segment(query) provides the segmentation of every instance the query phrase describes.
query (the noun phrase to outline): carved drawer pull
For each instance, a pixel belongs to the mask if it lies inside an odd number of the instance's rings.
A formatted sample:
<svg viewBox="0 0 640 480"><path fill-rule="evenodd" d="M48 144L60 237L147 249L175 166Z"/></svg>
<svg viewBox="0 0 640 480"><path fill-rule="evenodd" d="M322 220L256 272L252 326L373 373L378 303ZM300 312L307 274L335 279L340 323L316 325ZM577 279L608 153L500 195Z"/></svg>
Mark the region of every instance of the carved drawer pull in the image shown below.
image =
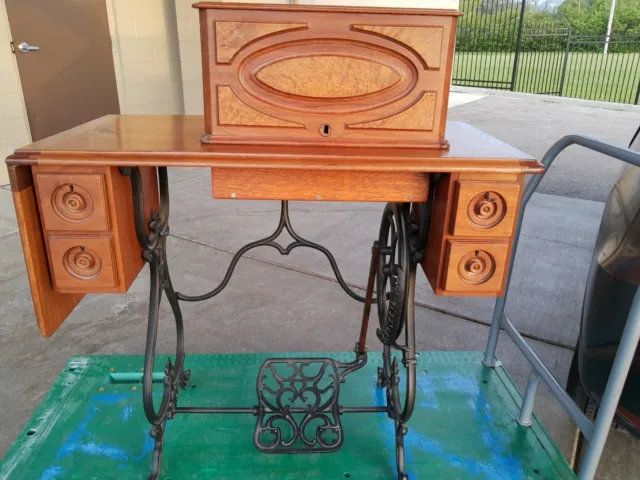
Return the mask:
<svg viewBox="0 0 640 480"><path fill-rule="evenodd" d="M93 202L90 194L83 188L77 185L69 184L63 184L56 188L53 193L52 200L52 206L57 215L66 221L76 223L84 222L93 212Z"/></svg>
<svg viewBox="0 0 640 480"><path fill-rule="evenodd" d="M90 280L97 277L99 275L102 268L102 263L100 257L93 250L87 249L83 246L70 248L64 255L63 264L65 269L71 276L80 280Z"/></svg>
<svg viewBox="0 0 640 480"><path fill-rule="evenodd" d="M494 227L502 221L506 212L506 203L504 199L499 193L492 191L486 191L473 197L468 206L467 213L469 220L476 228L486 229Z"/></svg>
<svg viewBox="0 0 640 480"><path fill-rule="evenodd" d="M495 270L495 261L492 255L485 251L477 250L463 256L458 265L458 274L461 280L466 283L472 285L479 285L489 280L492 276Z"/></svg>

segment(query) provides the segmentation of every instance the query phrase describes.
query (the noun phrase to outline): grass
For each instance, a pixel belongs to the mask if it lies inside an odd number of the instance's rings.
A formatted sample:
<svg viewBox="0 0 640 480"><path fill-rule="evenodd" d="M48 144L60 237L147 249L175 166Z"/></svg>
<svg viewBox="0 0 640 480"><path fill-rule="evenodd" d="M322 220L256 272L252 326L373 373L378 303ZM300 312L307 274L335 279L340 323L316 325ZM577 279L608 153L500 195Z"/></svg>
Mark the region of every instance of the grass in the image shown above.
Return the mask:
<svg viewBox="0 0 640 480"><path fill-rule="evenodd" d="M600 53L572 52L567 56L567 64L561 96L625 103L640 103L640 100L636 100L640 86L640 53L610 53L605 56ZM456 52L453 77L455 85L476 86L510 89L514 58L514 53L492 52L476 52L472 53ZM565 54L561 52L524 52L519 55L515 91L531 93L542 93L559 95Z"/></svg>

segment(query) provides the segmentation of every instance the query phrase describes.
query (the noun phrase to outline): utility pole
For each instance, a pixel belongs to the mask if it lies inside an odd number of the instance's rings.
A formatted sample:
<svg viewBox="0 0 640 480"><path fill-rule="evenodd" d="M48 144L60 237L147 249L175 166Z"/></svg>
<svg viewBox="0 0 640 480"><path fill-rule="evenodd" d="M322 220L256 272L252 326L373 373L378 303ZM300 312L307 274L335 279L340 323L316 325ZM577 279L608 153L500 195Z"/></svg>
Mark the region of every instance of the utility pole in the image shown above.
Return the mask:
<svg viewBox="0 0 640 480"><path fill-rule="evenodd" d="M603 55L607 55L610 39L615 8L616 2L616 0L612 0L608 22L606 37L604 46Z"/></svg>

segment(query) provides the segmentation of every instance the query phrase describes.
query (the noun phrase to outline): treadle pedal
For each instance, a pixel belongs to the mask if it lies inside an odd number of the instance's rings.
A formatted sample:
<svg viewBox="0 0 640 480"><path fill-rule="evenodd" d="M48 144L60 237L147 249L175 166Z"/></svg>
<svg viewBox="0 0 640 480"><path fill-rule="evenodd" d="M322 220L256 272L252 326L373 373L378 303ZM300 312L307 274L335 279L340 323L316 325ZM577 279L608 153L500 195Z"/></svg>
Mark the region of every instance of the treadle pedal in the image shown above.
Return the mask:
<svg viewBox="0 0 640 480"><path fill-rule="evenodd" d="M338 404L341 378L338 364L331 358L273 358L265 361L261 367L257 378L258 416L254 433L254 444L259 451L266 453L320 453L337 451L343 444L343 429L340 419L340 408Z"/></svg>

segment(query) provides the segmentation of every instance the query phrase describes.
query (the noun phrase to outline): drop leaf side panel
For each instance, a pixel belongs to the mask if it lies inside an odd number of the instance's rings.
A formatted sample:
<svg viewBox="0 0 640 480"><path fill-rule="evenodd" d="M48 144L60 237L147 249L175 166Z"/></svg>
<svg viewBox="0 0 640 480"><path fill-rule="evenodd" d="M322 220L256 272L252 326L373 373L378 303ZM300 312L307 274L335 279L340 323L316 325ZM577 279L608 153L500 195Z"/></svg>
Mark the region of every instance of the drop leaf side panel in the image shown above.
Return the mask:
<svg viewBox="0 0 640 480"><path fill-rule="evenodd" d="M51 279L44 237L38 207L31 169L29 166L9 166L9 174L27 272L37 324L43 336L48 337L54 334L58 328L83 298L85 294L79 293L62 293L55 291Z"/></svg>

